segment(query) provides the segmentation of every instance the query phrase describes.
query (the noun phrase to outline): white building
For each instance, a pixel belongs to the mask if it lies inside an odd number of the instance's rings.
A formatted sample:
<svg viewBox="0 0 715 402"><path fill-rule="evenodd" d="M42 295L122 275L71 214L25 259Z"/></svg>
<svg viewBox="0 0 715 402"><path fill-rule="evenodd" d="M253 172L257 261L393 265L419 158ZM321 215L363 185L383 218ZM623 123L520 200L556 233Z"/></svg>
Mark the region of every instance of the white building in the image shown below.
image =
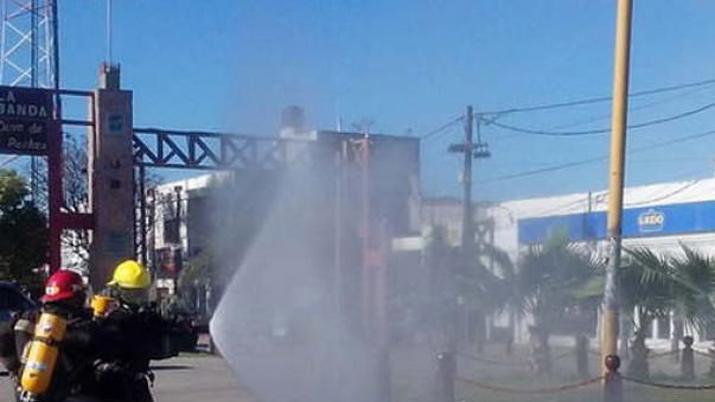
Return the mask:
<svg viewBox="0 0 715 402"><path fill-rule="evenodd" d="M151 264L158 275L159 287L168 289L170 293L174 292L174 281L169 279L175 278L183 259L193 256L206 246L207 239L204 231L210 219L209 214L210 206L208 200L211 187L230 177L230 173L224 172L217 172L159 185L154 190L154 196L149 209L151 226L148 238Z"/></svg>
<svg viewBox="0 0 715 402"><path fill-rule="evenodd" d="M631 187L625 190L623 221L624 247L647 247L658 253L678 253L682 244L710 255L715 255L715 178ZM519 254L530 245L540 244L554 231L567 233L571 241L585 245L597 253L605 253L606 226L608 195L607 191L592 192L503 202L487 209L486 214L495 220L494 244L509 253L513 261L517 261ZM652 325L652 335L649 343L654 346L664 346L672 333L671 320L659 320ZM517 336L523 339L525 332L523 322ZM507 325L503 319L496 322L496 326ZM700 334L694 333L696 340L705 340ZM598 332L594 327L593 335Z"/></svg>
<svg viewBox="0 0 715 402"><path fill-rule="evenodd" d="M461 243L463 207L462 201L458 198L450 197L441 197L437 198L426 198L422 199L420 211L420 222L423 227L439 226L444 230L449 244L453 246L457 246ZM475 203L472 209L474 222L482 222L486 219L485 212L487 210L480 205Z"/></svg>

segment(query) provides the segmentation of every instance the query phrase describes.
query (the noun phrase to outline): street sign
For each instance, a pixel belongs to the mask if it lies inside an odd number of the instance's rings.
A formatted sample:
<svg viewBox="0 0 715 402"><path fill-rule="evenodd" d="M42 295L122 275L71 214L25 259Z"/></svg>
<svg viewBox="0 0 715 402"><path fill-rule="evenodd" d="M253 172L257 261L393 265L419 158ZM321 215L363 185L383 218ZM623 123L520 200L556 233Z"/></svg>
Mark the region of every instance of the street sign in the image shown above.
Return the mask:
<svg viewBox="0 0 715 402"><path fill-rule="evenodd" d="M53 99L51 90L33 88L0 86L0 154L46 155L48 148L47 140L50 120L53 119Z"/></svg>

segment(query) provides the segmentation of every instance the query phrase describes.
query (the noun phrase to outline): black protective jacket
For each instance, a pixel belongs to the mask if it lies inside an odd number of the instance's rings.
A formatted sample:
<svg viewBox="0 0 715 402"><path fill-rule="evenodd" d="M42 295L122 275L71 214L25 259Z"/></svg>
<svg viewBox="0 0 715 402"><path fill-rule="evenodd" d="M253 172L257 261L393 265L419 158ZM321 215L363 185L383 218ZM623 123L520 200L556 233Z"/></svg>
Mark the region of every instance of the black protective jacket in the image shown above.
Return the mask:
<svg viewBox="0 0 715 402"><path fill-rule="evenodd" d="M165 319L151 306L138 306L122 305L116 310L98 320L93 318L89 310L70 310L47 306L43 307L68 319L68 325L65 337L59 347L60 353L50 389L41 399L42 402L58 402L79 398L83 400L101 400L146 402L152 400L149 384L153 377L149 368L150 361L169 358L178 355L177 331L173 321ZM41 311L27 311L15 321L0 327L0 358L15 380L19 377L22 369L22 353L34 336L34 327Z"/></svg>
<svg viewBox="0 0 715 402"><path fill-rule="evenodd" d="M173 323L162 318L160 314L150 306L135 306L122 304L119 308L98 321L98 333L102 340L100 356L95 362L92 383L86 385L86 393L101 398L143 402L152 400L148 384L154 379L149 366L151 360L165 359L178 355L174 339Z"/></svg>

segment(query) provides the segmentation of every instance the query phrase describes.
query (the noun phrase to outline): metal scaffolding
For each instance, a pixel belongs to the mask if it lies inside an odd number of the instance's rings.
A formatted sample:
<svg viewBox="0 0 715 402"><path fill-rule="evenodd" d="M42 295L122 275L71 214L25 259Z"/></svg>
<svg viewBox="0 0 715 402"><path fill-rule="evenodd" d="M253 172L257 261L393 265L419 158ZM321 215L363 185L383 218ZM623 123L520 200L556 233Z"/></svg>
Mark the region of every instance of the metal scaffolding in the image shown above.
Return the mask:
<svg viewBox="0 0 715 402"><path fill-rule="evenodd" d="M56 50L57 36L56 0L2 0L2 24L0 44L0 85L21 86L47 88L56 88L58 83L57 58Z"/></svg>
<svg viewBox="0 0 715 402"><path fill-rule="evenodd" d="M2 24L0 31L0 85L32 87L55 89L59 89L59 71L57 5L56 0L0 0ZM30 171L31 192L34 200L38 198L40 175L45 175L37 157L32 157Z"/></svg>

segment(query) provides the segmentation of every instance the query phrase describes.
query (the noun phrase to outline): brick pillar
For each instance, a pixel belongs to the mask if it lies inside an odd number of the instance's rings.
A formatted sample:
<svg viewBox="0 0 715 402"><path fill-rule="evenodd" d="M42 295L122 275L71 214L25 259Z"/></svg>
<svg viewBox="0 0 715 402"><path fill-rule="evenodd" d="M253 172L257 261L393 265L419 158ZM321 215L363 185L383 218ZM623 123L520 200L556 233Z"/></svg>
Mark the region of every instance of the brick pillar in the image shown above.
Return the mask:
<svg viewBox="0 0 715 402"><path fill-rule="evenodd" d="M124 259L135 257L134 242L134 180L132 134L133 121L132 114L132 91L119 90L119 66L102 64L100 72L100 86L95 92L95 100L92 113L95 118L94 135L89 135L88 148L89 160L88 164L90 208L95 218L95 229L92 234L90 254L90 282L95 291L103 289L110 277L115 266Z"/></svg>

